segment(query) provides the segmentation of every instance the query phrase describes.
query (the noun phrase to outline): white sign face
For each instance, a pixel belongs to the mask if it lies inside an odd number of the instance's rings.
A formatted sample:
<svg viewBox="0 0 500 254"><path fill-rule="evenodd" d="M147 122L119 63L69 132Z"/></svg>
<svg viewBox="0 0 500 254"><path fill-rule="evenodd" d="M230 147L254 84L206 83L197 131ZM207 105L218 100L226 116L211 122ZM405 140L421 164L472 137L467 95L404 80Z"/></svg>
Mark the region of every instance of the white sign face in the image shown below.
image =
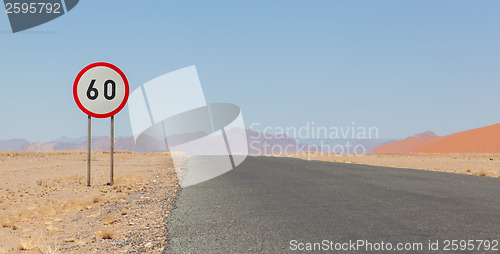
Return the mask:
<svg viewBox="0 0 500 254"><path fill-rule="evenodd" d="M108 63L94 63L84 68L78 75L75 81L73 89L74 98L80 109L90 116L100 118L104 118L112 116L119 112L125 105L127 101L129 93L129 86L126 78L122 71L115 66Z"/></svg>

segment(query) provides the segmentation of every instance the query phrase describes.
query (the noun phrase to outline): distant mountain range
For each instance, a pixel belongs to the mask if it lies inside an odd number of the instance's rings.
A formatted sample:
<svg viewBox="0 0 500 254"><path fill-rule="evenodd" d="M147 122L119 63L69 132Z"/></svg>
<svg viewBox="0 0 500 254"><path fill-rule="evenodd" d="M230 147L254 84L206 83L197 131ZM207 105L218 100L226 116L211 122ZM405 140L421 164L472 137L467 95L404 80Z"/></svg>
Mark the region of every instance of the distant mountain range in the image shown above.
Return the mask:
<svg viewBox="0 0 500 254"><path fill-rule="evenodd" d="M311 151L315 152L319 151L324 152L349 153L371 153L372 149L378 146L395 141L394 139L303 139L297 140L282 134L266 134L250 129L244 130L230 130L226 132L229 139L246 134L248 146L248 153L255 155L287 152L292 153ZM70 138L64 137L54 141L42 143L40 142L33 142L23 139L0 140L0 150L21 151L34 151L38 152L45 151L70 150L87 150L87 142L85 137L79 138ZM164 142L163 140L143 139L142 144L136 144L133 137L119 137L115 139L115 151L151 152L158 151L158 145ZM109 150L110 145L110 141L109 137L94 137L92 140L92 150L96 151ZM168 138L172 142L176 142L180 140L193 140L193 137L205 136L203 133L189 133L184 135ZM197 146L208 147L212 150L215 149L213 145L216 141L217 137L209 138L206 139L204 143L198 143ZM238 143L232 145L241 146Z"/></svg>
<svg viewBox="0 0 500 254"><path fill-rule="evenodd" d="M427 137L437 136L437 134L433 132L428 130L429 131L422 132L424 133L415 134L412 136L408 138L411 138L426 137Z"/></svg>
<svg viewBox="0 0 500 254"><path fill-rule="evenodd" d="M69 141L63 142L59 141L55 141L43 143L39 142L30 142L26 140L22 139L17 139L13 140L0 141L0 150L30 151L38 151L36 152L45 151L68 150L87 150L87 142L73 142ZM119 137L115 139L115 150L121 150L138 151L135 148L135 143L132 137L127 138ZM110 141L109 137L98 137L92 139L92 150L109 150L110 146Z"/></svg>
<svg viewBox="0 0 500 254"><path fill-rule="evenodd" d="M438 140L442 138L442 136L437 136L434 132L430 131L425 132L413 135L405 139L393 142L376 147L372 149L373 153L381 154L386 153L412 153L413 150L419 147L433 142Z"/></svg>
<svg viewBox="0 0 500 254"><path fill-rule="evenodd" d="M438 136L434 133L429 131L419 134L417 134L403 140L393 142L374 148L371 152L380 154L385 153L500 153L500 124L496 124L487 126L455 133L445 136Z"/></svg>
<svg viewBox="0 0 500 254"><path fill-rule="evenodd" d="M18 151L23 150L23 145L24 145L30 142L29 141L24 139L12 139L8 140L0 140L0 150L9 150Z"/></svg>
<svg viewBox="0 0 500 254"><path fill-rule="evenodd" d="M456 133L445 136L439 136L431 131L416 134L402 140L388 139L294 139L282 134L266 134L251 129L227 130L227 137L231 140L241 140L241 135L246 135L248 153L254 155L278 153L322 152L329 153L375 153L379 154L388 153L500 153L500 124L492 125ZM0 150L21 151L45 151L68 150L87 150L86 138L70 138L64 137L53 141L44 143L38 142L31 142L25 139L0 140ZM188 142L207 135L204 133L188 133L168 138L171 143L181 144L177 148L182 150L182 148L209 151L216 153L222 153L227 149L219 144L221 137L211 135L200 142ZM117 137L115 141L115 150L143 152L165 151L165 141L145 138L142 143L136 144L133 137ZM109 137L93 137L92 142L92 150L109 150L110 142ZM231 144L239 151L244 151L244 143L240 144ZM164 147L160 151L158 147Z"/></svg>

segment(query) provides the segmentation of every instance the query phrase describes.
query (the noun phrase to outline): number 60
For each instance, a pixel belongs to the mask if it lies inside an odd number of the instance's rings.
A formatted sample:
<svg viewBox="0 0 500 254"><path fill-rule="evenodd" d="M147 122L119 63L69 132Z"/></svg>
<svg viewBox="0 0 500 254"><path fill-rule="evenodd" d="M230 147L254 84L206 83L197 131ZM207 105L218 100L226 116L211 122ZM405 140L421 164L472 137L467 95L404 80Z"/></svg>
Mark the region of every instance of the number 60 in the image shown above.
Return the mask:
<svg viewBox="0 0 500 254"><path fill-rule="evenodd" d="M111 100L115 98L116 92L116 83L112 80L107 80L104 84L104 96L107 100ZM99 94L98 89L94 87L94 85L96 81L97 80L93 79L90 84L90 85L87 90L87 97L91 100L96 100ZM111 85L111 94L108 93L109 85Z"/></svg>

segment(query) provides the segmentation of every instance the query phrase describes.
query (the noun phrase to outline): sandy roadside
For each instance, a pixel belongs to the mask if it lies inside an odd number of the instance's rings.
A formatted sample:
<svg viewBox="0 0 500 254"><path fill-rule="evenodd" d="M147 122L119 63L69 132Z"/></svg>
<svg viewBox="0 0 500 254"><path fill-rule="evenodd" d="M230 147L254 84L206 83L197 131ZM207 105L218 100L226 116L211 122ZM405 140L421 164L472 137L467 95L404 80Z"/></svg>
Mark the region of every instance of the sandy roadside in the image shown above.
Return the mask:
<svg viewBox="0 0 500 254"><path fill-rule="evenodd" d="M109 179L109 152L93 152L92 157L92 187L86 187L86 152L73 152L0 152L0 254L9 253L161 253L167 241L167 230L165 220L173 208L176 196L179 190L179 184L173 163L168 154L162 153L151 154L122 152L115 153L115 186L106 186ZM440 171L496 177L500 177L500 154L417 154L351 155L304 153L303 154L273 155L268 156L292 157L309 160L315 160Z"/></svg>
<svg viewBox="0 0 500 254"><path fill-rule="evenodd" d="M380 155L372 154L362 154L358 155L344 154L307 153L306 153L301 153L297 154L271 154L267 156L288 157L299 158L301 159L360 164L379 166L402 168L407 168L436 171L456 173L495 177L500 177L500 154L384 154Z"/></svg>
<svg viewBox="0 0 500 254"><path fill-rule="evenodd" d="M174 166L168 154L163 153L151 154L120 152L115 153L115 183L112 187L105 184L109 181L109 152L93 152L92 157L92 187L86 187L86 152L0 152L0 253L138 253L142 252L161 253L167 240L166 235L165 220L172 209L179 186Z"/></svg>

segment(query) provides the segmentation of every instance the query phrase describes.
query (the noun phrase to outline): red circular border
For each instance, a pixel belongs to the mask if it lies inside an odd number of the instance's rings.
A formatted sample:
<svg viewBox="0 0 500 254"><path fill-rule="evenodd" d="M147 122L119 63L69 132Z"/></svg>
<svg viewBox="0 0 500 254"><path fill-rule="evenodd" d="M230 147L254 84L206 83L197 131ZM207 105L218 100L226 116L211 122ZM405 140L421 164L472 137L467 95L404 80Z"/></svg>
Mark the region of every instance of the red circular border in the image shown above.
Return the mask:
<svg viewBox="0 0 500 254"><path fill-rule="evenodd" d="M74 99L79 108L85 113L90 116L97 118L105 118L110 117L116 114L123 109L126 104L128 100L129 94L129 84L127 79L123 72L119 68L112 64L104 62L99 62L88 65L80 71L76 78L74 82L73 89L73 93ZM125 87L125 96L122 102L119 107L112 111L108 113L104 114L98 114L90 111L83 106L79 99L77 94L77 90L78 84L82 76L89 70L96 67L107 67L112 69L118 73L124 81Z"/></svg>

